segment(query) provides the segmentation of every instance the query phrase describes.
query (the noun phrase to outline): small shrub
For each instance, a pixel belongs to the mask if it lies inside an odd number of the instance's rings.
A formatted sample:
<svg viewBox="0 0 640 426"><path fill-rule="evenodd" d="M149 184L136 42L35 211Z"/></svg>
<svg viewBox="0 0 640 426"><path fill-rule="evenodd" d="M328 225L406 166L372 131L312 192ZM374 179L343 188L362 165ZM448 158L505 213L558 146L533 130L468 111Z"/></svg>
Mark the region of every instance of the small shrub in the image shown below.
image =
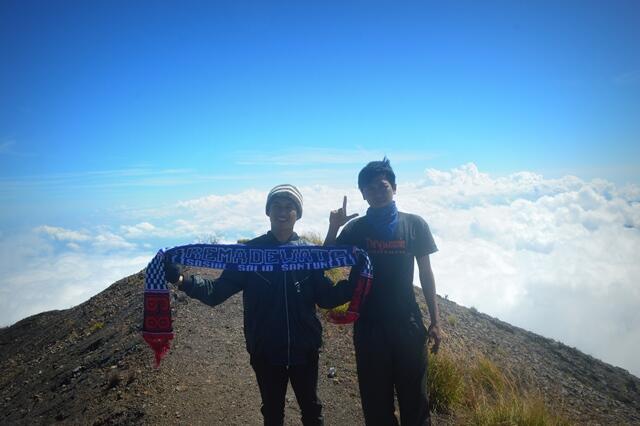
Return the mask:
<svg viewBox="0 0 640 426"><path fill-rule="evenodd" d="M475 385L481 388L484 392L494 396L501 394L505 389L508 379L503 372L499 370L495 364L487 358L481 357L470 371L471 379Z"/></svg>
<svg viewBox="0 0 640 426"><path fill-rule="evenodd" d="M568 426L570 423L565 419L550 413L542 398L538 396L526 395L522 396L512 395L493 404L483 404L476 407L466 423L480 426L503 425L530 426Z"/></svg>
<svg viewBox="0 0 640 426"><path fill-rule="evenodd" d="M447 317L447 321L450 326L455 327L455 326L457 323L457 318L456 316L451 314Z"/></svg>
<svg viewBox="0 0 640 426"><path fill-rule="evenodd" d="M88 330L88 333L91 334L101 329L105 326L104 322L98 321L96 321L91 324Z"/></svg>
<svg viewBox="0 0 640 426"><path fill-rule="evenodd" d="M466 375L467 385L463 404L464 408L459 414L464 424L483 426L502 425L529 426L558 426L571 424L559 415L552 414L539 394L528 392L520 388L510 372L501 370L488 358L480 356L475 363L467 368Z"/></svg>
<svg viewBox="0 0 640 426"><path fill-rule="evenodd" d="M450 415L454 424L485 426L503 425L516 426L567 426L571 423L547 405L539 391L526 388L510 371L501 369L488 358L479 354L467 354L460 357L455 357L446 351L441 350L437 355L430 356L428 367L428 392L432 411Z"/></svg>
<svg viewBox="0 0 640 426"><path fill-rule="evenodd" d="M463 396L464 386L463 376L461 370L458 366L458 362L445 352L441 351L437 354L430 356L428 366L428 381L427 379L429 399L432 410L442 413L450 413L460 402Z"/></svg>

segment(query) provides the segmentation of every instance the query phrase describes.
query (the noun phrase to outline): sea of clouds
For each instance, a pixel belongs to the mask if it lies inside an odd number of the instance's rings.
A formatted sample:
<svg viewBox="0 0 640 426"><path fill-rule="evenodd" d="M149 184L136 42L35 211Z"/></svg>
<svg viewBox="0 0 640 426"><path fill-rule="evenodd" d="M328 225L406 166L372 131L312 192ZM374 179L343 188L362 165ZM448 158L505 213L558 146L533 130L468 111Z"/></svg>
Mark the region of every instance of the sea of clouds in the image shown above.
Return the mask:
<svg viewBox="0 0 640 426"><path fill-rule="evenodd" d="M470 306L508 322L563 342L640 376L640 288L637 283L640 272L640 185L617 186L604 180L585 181L571 176L551 180L527 171L498 178L479 171L473 163L447 171L428 169L420 181L399 183L396 200L400 210L420 214L429 223L439 249L431 258L439 294L466 306ZM69 229L43 223L20 235L0 235L0 260L5 279L0 288L0 325L8 325L29 315L46 310L66 308L82 302L119 279L142 269L160 247L216 239L223 243L264 233L269 225L264 210L265 193L252 189L229 195L214 194L200 198L181 201L175 205L131 212L116 225L102 224L80 229ZM348 195L348 212L366 213L367 205L354 187L302 186L305 202L304 213L296 231L323 235L327 227L329 210L340 207L343 195Z"/></svg>

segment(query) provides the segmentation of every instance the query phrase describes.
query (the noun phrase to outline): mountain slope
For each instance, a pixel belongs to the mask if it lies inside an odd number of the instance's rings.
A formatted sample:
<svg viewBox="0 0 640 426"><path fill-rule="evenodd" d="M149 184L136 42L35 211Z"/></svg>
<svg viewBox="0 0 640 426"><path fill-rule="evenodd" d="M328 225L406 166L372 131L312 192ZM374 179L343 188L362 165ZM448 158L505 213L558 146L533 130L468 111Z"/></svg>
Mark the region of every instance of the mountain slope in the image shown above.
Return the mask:
<svg viewBox="0 0 640 426"><path fill-rule="evenodd" d="M170 352L158 370L152 367L152 353L141 338L143 274L139 273L119 281L85 303L67 310L47 312L30 317L0 331L0 424L49 424L53 422L72 424L209 424L232 425L261 424L259 394L244 346L241 297L236 295L220 306L212 308L174 292L174 328L176 335ZM640 423L640 380L622 369L609 365L562 344L515 327L444 299L438 299L447 338L442 347L458 359L486 356L502 369L515 372L543 394L548 404L574 422L581 424L623 424ZM363 424L359 399L350 326L339 326L325 323L325 343L320 363L320 394L325 406L326 424ZM289 390L286 407L286 424L299 424L299 413L293 392ZM455 415L436 417L436 423L448 424L457 422ZM336 378L326 377L329 367L337 368Z"/></svg>

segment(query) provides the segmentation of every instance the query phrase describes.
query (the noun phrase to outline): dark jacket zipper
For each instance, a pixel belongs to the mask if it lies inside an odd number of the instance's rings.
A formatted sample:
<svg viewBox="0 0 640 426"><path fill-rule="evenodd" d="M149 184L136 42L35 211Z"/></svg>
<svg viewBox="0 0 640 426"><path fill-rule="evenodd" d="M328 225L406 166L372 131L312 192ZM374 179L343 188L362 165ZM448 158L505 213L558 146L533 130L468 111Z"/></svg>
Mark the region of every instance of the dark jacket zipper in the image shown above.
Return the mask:
<svg viewBox="0 0 640 426"><path fill-rule="evenodd" d="M285 308L287 327L287 366L289 367L291 364L291 344L290 331L289 314L288 305L287 286L286 273L285 271L283 280L284 282L284 286Z"/></svg>

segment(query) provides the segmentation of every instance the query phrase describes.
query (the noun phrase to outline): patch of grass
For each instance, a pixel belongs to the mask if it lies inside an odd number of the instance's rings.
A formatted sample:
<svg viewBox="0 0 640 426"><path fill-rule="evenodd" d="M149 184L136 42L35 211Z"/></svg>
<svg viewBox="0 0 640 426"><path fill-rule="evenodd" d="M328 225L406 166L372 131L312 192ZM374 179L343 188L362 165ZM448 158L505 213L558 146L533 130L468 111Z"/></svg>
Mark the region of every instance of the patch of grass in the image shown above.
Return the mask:
<svg viewBox="0 0 640 426"><path fill-rule="evenodd" d="M494 397L503 393L505 389L508 380L504 373L492 362L488 358L480 357L474 366L470 370L470 378L476 389L480 389L483 394L487 394Z"/></svg>
<svg viewBox="0 0 640 426"><path fill-rule="evenodd" d="M450 413L461 403L464 392L464 380L462 370L459 362L446 352L441 351L438 354L429 356L428 371L428 381L427 379L429 399L433 411L443 413Z"/></svg>
<svg viewBox="0 0 640 426"><path fill-rule="evenodd" d="M88 333L91 334L101 329L105 326L104 322L98 321L94 321L90 326L88 330Z"/></svg>
<svg viewBox="0 0 640 426"><path fill-rule="evenodd" d="M480 356L458 359L443 351L429 358L428 392L432 408L436 412L454 415L456 423L482 426L505 425L528 426L559 426L570 425L569 421L553 412L545 403L540 393L520 388L510 372L501 369L486 357Z"/></svg>
<svg viewBox="0 0 640 426"><path fill-rule="evenodd" d="M532 426L561 426L570 425L571 423L558 415L552 414L540 396L530 395L522 395L520 396L512 395L506 398L501 399L491 404L489 403L476 406L467 419L465 423L472 425L482 426L503 425Z"/></svg>
<svg viewBox="0 0 640 426"><path fill-rule="evenodd" d="M338 268L334 268L329 270L325 270L325 275L335 283L339 281L344 279L348 279L349 274L350 270L350 267L342 267Z"/></svg>
<svg viewBox="0 0 640 426"><path fill-rule="evenodd" d="M457 318L455 315L451 314L447 316L447 322L450 326L455 327L457 323Z"/></svg>

